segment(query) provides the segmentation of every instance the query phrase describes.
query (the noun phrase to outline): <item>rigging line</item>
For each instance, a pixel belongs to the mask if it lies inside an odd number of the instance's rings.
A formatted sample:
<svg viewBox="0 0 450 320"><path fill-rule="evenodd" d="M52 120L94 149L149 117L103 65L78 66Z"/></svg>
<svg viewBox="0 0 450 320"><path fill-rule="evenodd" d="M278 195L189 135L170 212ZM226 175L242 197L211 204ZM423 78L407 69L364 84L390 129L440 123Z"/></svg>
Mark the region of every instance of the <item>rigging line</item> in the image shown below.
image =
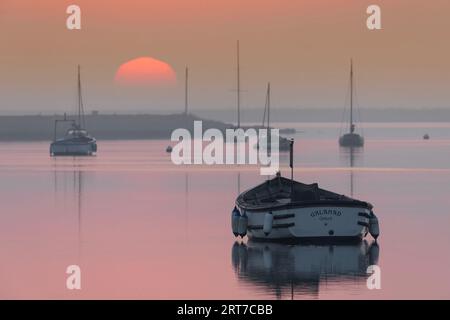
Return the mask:
<svg viewBox="0 0 450 320"><path fill-rule="evenodd" d="M357 116L360 124L362 124L362 122L363 120L361 115L362 113L360 109L361 109L359 103L358 93L355 86L354 90L355 96L355 103L357 112ZM361 133L364 137L364 130L362 125L360 127Z"/></svg>
<svg viewBox="0 0 450 320"><path fill-rule="evenodd" d="M340 124L340 130L339 135L342 135L343 130L345 122L345 118L348 104L347 102L349 102L350 88L350 83L347 88L347 89L344 101L344 106L341 118Z"/></svg>
<svg viewBox="0 0 450 320"><path fill-rule="evenodd" d="M263 116L262 127L264 127L266 118L266 114L268 106L268 98L266 94L265 103L264 113Z"/></svg>
<svg viewBox="0 0 450 320"><path fill-rule="evenodd" d="M81 73L80 76L80 100L81 114L82 118L83 128L86 128L85 121L84 107L82 91L81 80Z"/></svg>
<svg viewBox="0 0 450 320"><path fill-rule="evenodd" d="M81 115L82 127L85 128L86 128L85 122L84 107L82 95L81 90L81 85L80 88L80 101Z"/></svg>

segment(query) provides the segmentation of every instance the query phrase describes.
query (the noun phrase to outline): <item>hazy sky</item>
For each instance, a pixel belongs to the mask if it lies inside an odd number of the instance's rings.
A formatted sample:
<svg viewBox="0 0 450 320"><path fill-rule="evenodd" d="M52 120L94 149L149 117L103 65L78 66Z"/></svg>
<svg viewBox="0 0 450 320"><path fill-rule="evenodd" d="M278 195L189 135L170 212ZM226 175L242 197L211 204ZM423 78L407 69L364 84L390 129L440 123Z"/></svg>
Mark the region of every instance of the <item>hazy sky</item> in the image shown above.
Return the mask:
<svg viewBox="0 0 450 320"><path fill-rule="evenodd" d="M450 0L419 1L413 0L188 0L0 0L0 113L21 112L62 112L75 110L76 65L81 64L87 110L116 111L132 111L183 110L184 66L190 65L191 109L235 108L236 65L235 42L239 38L241 46L242 108L263 108L266 82L272 81L273 108L343 108L347 94L349 59L354 58L359 106L370 108L400 107L405 108L448 107L450 99L450 18ZM166 90L149 89L144 92L132 92L114 84L114 76L121 63L143 56L159 59L171 65L177 74L178 85ZM377 3L382 9L382 31L369 31L366 27L366 7ZM66 30L66 7L75 3L82 8L82 31Z"/></svg>

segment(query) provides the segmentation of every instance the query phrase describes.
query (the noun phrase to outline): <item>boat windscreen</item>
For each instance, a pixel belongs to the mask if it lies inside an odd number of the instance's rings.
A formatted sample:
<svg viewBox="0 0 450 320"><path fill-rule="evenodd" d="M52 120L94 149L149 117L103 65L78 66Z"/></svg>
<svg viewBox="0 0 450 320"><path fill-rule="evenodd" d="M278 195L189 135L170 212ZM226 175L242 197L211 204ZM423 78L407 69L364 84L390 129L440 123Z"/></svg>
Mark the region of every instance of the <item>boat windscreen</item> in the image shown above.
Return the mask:
<svg viewBox="0 0 450 320"><path fill-rule="evenodd" d="M70 136L87 136L88 134L86 130L74 129L70 129L67 131L67 135Z"/></svg>

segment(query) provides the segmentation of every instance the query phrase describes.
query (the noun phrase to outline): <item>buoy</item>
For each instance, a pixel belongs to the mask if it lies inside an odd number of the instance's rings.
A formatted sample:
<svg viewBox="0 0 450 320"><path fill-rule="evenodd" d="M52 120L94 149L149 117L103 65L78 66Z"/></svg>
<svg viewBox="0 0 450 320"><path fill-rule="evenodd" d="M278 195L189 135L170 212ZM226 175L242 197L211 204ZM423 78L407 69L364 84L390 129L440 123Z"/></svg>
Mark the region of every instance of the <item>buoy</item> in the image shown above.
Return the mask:
<svg viewBox="0 0 450 320"><path fill-rule="evenodd" d="M171 146L169 145L166 149L167 154L168 153L171 153L172 151L173 150Z"/></svg>
<svg viewBox="0 0 450 320"><path fill-rule="evenodd" d="M247 233L248 218L244 211L244 213L239 217L238 226L238 233L241 238L243 238Z"/></svg>
<svg viewBox="0 0 450 320"><path fill-rule="evenodd" d="M231 220L232 230L233 234L237 237L239 235L238 231L238 227L239 223L240 213L236 206L235 206L233 210L232 209Z"/></svg>
<svg viewBox="0 0 450 320"><path fill-rule="evenodd" d="M430 138L429 134L425 134L423 137L424 140L429 140Z"/></svg>
<svg viewBox="0 0 450 320"><path fill-rule="evenodd" d="M273 224L273 216L272 212L269 212L265 214L263 227L263 231L266 236L267 236L271 233Z"/></svg>
<svg viewBox="0 0 450 320"><path fill-rule="evenodd" d="M377 218L373 212L371 212L371 215L369 219L369 231L372 236L376 240L380 234L379 227L378 219Z"/></svg>

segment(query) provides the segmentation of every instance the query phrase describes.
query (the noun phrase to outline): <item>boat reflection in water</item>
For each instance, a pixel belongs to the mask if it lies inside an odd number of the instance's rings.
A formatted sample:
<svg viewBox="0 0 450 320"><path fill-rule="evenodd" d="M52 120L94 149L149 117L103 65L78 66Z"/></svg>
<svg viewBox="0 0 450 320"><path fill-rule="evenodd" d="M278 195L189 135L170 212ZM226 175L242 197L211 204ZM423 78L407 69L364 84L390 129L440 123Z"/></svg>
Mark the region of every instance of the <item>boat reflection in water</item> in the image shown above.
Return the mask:
<svg viewBox="0 0 450 320"><path fill-rule="evenodd" d="M286 298L294 299L295 294L311 296L318 296L321 282L355 282L360 283L364 286L368 277L367 268L378 263L379 247L375 241L369 243L365 240L358 243L346 244L323 244L319 245L311 244L290 244L249 241L245 243L235 242L232 248L232 264L239 281L246 285L257 288L265 293L269 292L274 295L277 299Z"/></svg>

